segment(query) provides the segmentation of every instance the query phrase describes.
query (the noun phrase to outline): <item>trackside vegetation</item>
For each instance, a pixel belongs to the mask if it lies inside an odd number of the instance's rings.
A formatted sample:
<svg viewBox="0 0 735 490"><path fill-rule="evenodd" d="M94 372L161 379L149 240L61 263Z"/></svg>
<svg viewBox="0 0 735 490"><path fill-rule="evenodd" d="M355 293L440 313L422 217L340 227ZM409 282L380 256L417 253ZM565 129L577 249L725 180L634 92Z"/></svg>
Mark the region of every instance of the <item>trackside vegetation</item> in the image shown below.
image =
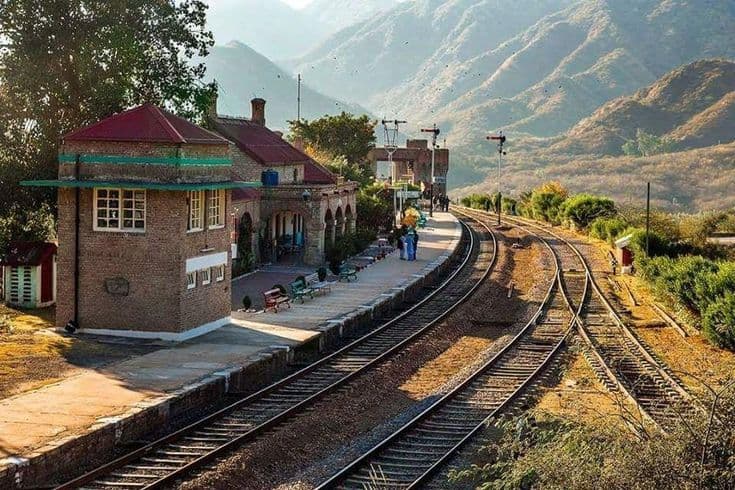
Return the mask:
<svg viewBox="0 0 735 490"><path fill-rule="evenodd" d="M735 259L732 252L707 242L707 237L718 231L735 231L735 212L701 213L697 215L675 215L654 211L651 215L651 228L648 238L649 256L646 252L645 215L641 210L617 205L611 199L586 193L571 195L559 182L548 182L522 195L512 208L504 206L504 212L513 213L554 225L567 227L612 244L621 237L630 236L636 274L643 279L658 298L685 314L711 343L735 351ZM473 194L463 198L460 203L471 208L494 210L497 196L486 194Z"/></svg>

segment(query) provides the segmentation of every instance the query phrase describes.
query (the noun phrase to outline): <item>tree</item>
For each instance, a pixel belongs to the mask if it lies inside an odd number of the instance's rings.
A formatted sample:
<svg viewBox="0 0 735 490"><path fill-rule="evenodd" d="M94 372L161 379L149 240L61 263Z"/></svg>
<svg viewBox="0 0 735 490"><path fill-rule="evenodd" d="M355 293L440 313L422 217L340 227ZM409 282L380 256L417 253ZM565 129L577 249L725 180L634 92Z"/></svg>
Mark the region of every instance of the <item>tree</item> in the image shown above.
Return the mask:
<svg viewBox="0 0 735 490"><path fill-rule="evenodd" d="M358 182L361 186L365 186L373 182L372 175L368 168L359 166L358 164L349 162L346 157L339 155L334 155L330 152L318 149L307 145L305 151L310 157L333 173L338 175L349 181Z"/></svg>
<svg viewBox="0 0 735 490"><path fill-rule="evenodd" d="M190 118L204 113L216 90L215 85L203 83L205 65L189 63L193 56L206 56L213 43L213 36L205 27L206 4L199 0L132 0L113 2L105 0L3 0L0 11L0 128L0 214L11 208L11 203L20 206L20 212L52 201L53 193L18 188L18 181L30 178L52 178L56 173L56 159L59 137L75 128L86 125L136 104L150 101Z"/></svg>
<svg viewBox="0 0 735 490"><path fill-rule="evenodd" d="M670 153L674 151L676 147L675 142L669 138L665 137L660 137L647 132L639 128L636 132L636 139L626 141L622 148L623 153L629 156L650 156L665 153Z"/></svg>
<svg viewBox="0 0 735 490"><path fill-rule="evenodd" d="M310 121L305 120L299 121L289 121L291 140L300 139L308 146L318 151L328 152L332 155L345 157L349 163L365 167L368 152L376 145L375 129L377 122L371 120L367 115L357 116L343 111L340 115L334 116L326 115L321 118Z"/></svg>

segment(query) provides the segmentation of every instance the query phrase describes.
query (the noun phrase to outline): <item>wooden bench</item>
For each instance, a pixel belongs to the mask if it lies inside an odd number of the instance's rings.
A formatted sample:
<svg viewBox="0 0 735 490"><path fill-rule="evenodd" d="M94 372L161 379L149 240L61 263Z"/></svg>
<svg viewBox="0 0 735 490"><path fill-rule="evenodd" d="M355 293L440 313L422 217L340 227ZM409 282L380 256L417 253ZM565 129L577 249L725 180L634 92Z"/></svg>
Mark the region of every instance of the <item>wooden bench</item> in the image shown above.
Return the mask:
<svg viewBox="0 0 735 490"><path fill-rule="evenodd" d="M265 305L265 312L272 308L277 314L278 308L282 305L287 305L290 309L290 299L287 295L283 294L281 290L276 288L263 292L264 301Z"/></svg>
<svg viewBox="0 0 735 490"><path fill-rule="evenodd" d="M288 284L291 289L293 298L295 299L299 298L303 304L304 302L304 297L307 296L312 299L313 299L314 290L308 286L306 282L300 279L298 279Z"/></svg>
<svg viewBox="0 0 735 490"><path fill-rule="evenodd" d="M305 278L307 286L317 293L327 292L331 292L331 283L326 281L319 281L318 273L314 273L309 275Z"/></svg>
<svg viewBox="0 0 735 490"><path fill-rule="evenodd" d="M344 263L340 265L338 279L340 282L343 278L350 282L350 278L354 278L354 280L357 280L357 269Z"/></svg>

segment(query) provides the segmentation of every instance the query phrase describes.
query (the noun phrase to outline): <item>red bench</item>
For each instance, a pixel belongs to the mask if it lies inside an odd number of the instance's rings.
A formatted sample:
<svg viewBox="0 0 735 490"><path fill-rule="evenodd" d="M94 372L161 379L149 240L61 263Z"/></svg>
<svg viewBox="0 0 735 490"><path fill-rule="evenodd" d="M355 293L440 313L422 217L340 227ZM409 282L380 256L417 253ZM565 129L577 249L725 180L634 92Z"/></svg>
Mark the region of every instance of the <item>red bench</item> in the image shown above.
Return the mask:
<svg viewBox="0 0 735 490"><path fill-rule="evenodd" d="M268 311L270 309L277 313L278 309L281 305L287 305L290 309L290 299L287 295L283 294L281 290L276 288L263 292L264 301L265 305L265 311Z"/></svg>

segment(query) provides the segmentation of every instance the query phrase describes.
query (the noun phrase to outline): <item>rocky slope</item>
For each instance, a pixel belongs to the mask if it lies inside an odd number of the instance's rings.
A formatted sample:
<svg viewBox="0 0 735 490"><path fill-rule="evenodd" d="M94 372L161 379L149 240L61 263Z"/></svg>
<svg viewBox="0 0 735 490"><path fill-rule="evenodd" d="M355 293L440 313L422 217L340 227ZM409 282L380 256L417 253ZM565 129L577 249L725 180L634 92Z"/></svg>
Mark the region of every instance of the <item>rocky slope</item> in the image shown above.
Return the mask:
<svg viewBox="0 0 735 490"><path fill-rule="evenodd" d="M520 0L512 5L498 0L413 0L339 32L301 59L298 69L310 76L316 88L344 99L357 100L378 114L400 115L419 124L435 121L441 123L453 144L465 145L480 138L485 132L502 128L510 133L549 136L564 133L607 101L642 88L680 65L708 57L735 58L735 3L710 0Z"/></svg>
<svg viewBox="0 0 735 490"><path fill-rule="evenodd" d="M572 128L561 142L554 144L551 148L554 152L585 153L615 155L623 154L621 148L624 142L635 137L638 128L652 134L672 138L677 148L682 149L707 146L732 141L735 137L735 63L721 60L701 60L672 71L656 82L630 96L621 97L608 102Z"/></svg>

